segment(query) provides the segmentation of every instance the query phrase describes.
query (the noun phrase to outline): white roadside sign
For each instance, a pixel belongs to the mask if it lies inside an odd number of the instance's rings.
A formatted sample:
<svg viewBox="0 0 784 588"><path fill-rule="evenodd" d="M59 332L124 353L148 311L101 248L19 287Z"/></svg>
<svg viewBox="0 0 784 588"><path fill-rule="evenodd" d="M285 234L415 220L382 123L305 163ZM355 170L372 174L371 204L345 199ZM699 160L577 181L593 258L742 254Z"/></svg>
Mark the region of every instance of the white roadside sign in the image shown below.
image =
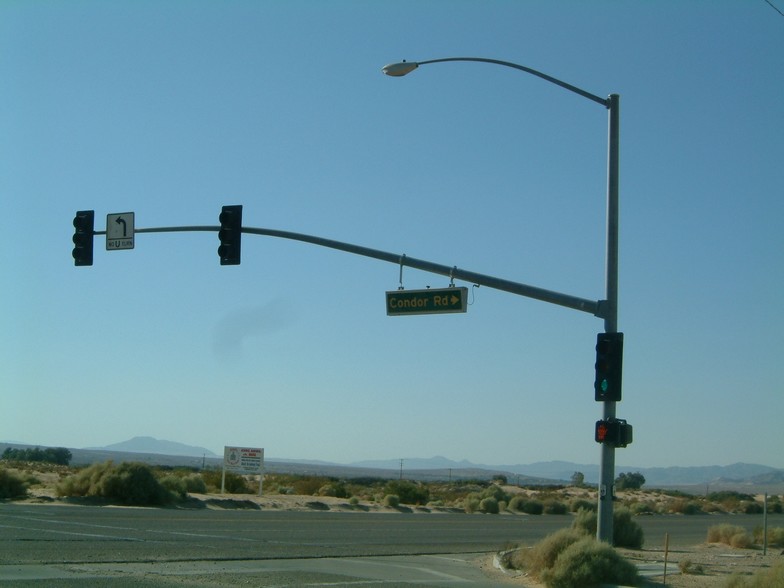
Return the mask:
<svg viewBox="0 0 784 588"><path fill-rule="evenodd" d="M132 211L126 213L108 214L106 228L106 249L111 250L134 249L134 244L135 226L134 228L135 215Z"/></svg>
<svg viewBox="0 0 784 588"><path fill-rule="evenodd" d="M264 448L252 448L234 447L224 446L224 468L228 471L249 474L258 474L262 472L264 464Z"/></svg>

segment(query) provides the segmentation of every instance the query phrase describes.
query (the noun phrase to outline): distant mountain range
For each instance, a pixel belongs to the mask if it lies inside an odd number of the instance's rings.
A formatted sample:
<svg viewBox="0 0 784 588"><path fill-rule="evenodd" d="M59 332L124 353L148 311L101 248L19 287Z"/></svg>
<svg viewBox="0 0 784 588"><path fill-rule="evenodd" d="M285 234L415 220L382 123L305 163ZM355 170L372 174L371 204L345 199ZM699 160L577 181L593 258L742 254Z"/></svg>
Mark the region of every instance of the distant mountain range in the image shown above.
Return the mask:
<svg viewBox="0 0 784 588"><path fill-rule="evenodd" d="M616 466L616 472L639 472L646 478L646 486L698 485L735 483L762 484L784 484L784 470L758 464L736 463L727 466L659 467L652 468ZM543 479L569 481L576 471L584 475L586 483L598 483L600 468L594 464L580 464L562 461L537 462L532 464L494 465L475 464L466 460L455 461L439 456L428 459L412 458L403 460L404 470L421 469L478 469L496 471L507 474L520 475ZM390 469L400 468L400 459L353 462L351 466Z"/></svg>
<svg viewBox="0 0 784 588"><path fill-rule="evenodd" d="M367 460L344 464L315 460L266 458L268 471L347 477L369 476L394 477L402 468L405 478L426 480L441 479L489 479L496 475L505 475L510 483L529 484L561 483L570 481L575 472L583 473L586 484L596 484L599 477L599 466L594 464L580 464L563 461L548 461L529 464L497 465L477 464L466 460L456 461L440 456L429 458L405 458L401 459ZM646 478L646 487L693 486L693 490L722 488L767 487L784 490L784 470L758 464L736 463L727 466L661 467L655 468L616 466L616 474L638 472ZM208 449L150 437L141 436L107 446L72 450L74 456L73 463L90 463L107 459L122 460L134 460L171 465L181 464L193 466L216 465L221 463L221 457ZM0 453L8 446L29 447L25 444L0 443ZM124 455L137 454L138 458Z"/></svg>
<svg viewBox="0 0 784 588"><path fill-rule="evenodd" d="M158 454L165 455L196 457L220 457L208 449L201 447L192 446L172 441L162 440L147 436L138 436L129 440L101 447L96 447L84 448L90 450L126 452L131 453Z"/></svg>

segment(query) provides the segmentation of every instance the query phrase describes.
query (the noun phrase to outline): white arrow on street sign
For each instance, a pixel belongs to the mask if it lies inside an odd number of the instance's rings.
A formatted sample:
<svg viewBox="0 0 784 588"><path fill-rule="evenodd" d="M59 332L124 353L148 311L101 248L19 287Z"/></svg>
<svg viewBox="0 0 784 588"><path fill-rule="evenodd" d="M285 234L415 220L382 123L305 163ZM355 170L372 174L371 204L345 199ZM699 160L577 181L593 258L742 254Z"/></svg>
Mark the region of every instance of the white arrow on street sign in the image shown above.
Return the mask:
<svg viewBox="0 0 784 588"><path fill-rule="evenodd" d="M106 250L134 249L134 212L125 213L107 214L106 235Z"/></svg>

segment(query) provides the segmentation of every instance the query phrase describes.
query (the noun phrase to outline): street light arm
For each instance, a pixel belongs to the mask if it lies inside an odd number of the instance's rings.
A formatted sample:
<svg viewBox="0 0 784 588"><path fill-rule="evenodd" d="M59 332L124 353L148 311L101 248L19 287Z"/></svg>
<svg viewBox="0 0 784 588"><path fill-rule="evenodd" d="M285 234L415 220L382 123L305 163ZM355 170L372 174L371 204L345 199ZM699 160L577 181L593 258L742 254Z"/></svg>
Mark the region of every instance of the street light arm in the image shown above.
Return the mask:
<svg viewBox="0 0 784 588"><path fill-rule="evenodd" d="M531 68L514 63L495 59L475 57L451 57L415 62L408 62L404 61L400 63L390 64L382 68L382 72L393 77L399 77L411 72L419 66L432 63L459 61L478 62L495 64L523 71L543 79L591 100L609 108L610 104L609 99L605 99L558 79Z"/></svg>

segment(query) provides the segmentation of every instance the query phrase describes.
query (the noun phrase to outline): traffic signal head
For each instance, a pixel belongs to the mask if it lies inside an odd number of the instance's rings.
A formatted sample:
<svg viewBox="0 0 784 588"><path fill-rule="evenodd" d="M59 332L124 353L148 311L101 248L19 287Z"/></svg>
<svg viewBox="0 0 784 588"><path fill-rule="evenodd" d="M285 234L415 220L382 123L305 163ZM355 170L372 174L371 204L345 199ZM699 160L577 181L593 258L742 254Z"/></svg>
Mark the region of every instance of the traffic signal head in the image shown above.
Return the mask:
<svg viewBox="0 0 784 588"><path fill-rule="evenodd" d="M94 210L87 211L78 211L73 221L75 231L73 237L74 247L72 253L75 266L89 266L93 265L93 247L94 225Z"/></svg>
<svg viewBox="0 0 784 588"><path fill-rule="evenodd" d="M598 333L597 338L595 372L595 401L620 401L622 388L623 333Z"/></svg>
<svg viewBox="0 0 784 588"><path fill-rule="evenodd" d="M221 265L239 265L241 256L242 205L232 205L230 206L223 206L219 217L220 225L219 235L220 244L218 251Z"/></svg>
<svg viewBox="0 0 784 588"><path fill-rule="evenodd" d="M633 442L633 427L624 420L615 418L597 421L595 429L595 441L599 443L611 445L615 447L625 447Z"/></svg>

